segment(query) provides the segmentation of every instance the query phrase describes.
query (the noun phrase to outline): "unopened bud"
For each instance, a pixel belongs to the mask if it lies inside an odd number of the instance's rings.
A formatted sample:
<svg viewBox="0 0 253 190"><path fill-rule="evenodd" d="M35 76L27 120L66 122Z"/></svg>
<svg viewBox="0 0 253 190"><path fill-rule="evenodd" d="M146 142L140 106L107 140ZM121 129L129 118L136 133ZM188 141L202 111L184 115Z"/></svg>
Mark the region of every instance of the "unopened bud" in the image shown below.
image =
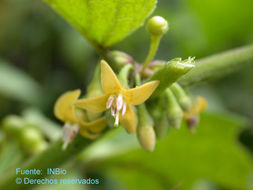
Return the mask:
<svg viewBox="0 0 253 190"><path fill-rule="evenodd" d="M168 109L167 111L169 123L174 127L178 129L180 128L183 116L183 112L174 95L168 87L166 90L166 95L168 103Z"/></svg>
<svg viewBox="0 0 253 190"><path fill-rule="evenodd" d="M40 143L36 144L36 145L33 149L32 151L34 151L31 153L36 154L37 154L47 149L48 145L49 144L45 141L41 141Z"/></svg>
<svg viewBox="0 0 253 190"><path fill-rule="evenodd" d="M153 151L155 146L156 140L155 132L153 126L153 121L147 110L145 106L145 104L142 104L138 106L138 114L139 122L137 128L137 134L138 140L141 145L146 151L151 152Z"/></svg>
<svg viewBox="0 0 253 190"><path fill-rule="evenodd" d="M110 53L110 55L118 66L121 67L122 67L127 64L132 63L134 63L135 62L133 58L129 55L123 52L118 51L114 51Z"/></svg>
<svg viewBox="0 0 253 190"><path fill-rule="evenodd" d="M155 80L159 80L160 82L159 86L158 87L154 93L152 94L152 98L159 96L162 93L175 82L181 77L191 70L191 69L195 67L193 58L189 58L186 60L182 60L181 58L178 58L171 60L165 64L161 68L154 72L153 76L151 77L149 81Z"/></svg>
<svg viewBox="0 0 253 190"><path fill-rule="evenodd" d="M22 131L20 135L20 141L21 145L24 149L24 150L30 154L33 154L40 151L41 149L40 144L44 142L44 139L42 135L39 130L32 126L29 126L23 130Z"/></svg>
<svg viewBox="0 0 253 190"><path fill-rule="evenodd" d="M155 124L154 123L154 128L156 135L156 136L158 139L161 138L167 133L169 124L168 122L167 115L167 111L166 113L167 107L166 102L166 98L163 93L163 95L160 96L157 101L154 101L153 104L150 105L149 110L151 114Z"/></svg>
<svg viewBox="0 0 253 190"><path fill-rule="evenodd" d="M129 88L128 82L130 71L133 70L133 65L131 64L126 64L120 71L118 75L118 78L122 86L127 89L128 88Z"/></svg>
<svg viewBox="0 0 253 190"><path fill-rule="evenodd" d="M25 123L21 117L13 115L9 115L11 116L7 116L3 121L2 126L5 133L10 136L18 136L24 128Z"/></svg>
<svg viewBox="0 0 253 190"><path fill-rule="evenodd" d="M155 16L153 17L148 21L147 26L148 31L153 35L158 36L160 36L164 34L168 31L169 25L168 27L168 23L163 17L159 16Z"/></svg>
<svg viewBox="0 0 253 190"><path fill-rule="evenodd" d="M165 113L163 117L162 118L162 119L155 123L155 128L154 128L155 130L156 136L159 140L160 139L167 133L169 124L168 121L168 119Z"/></svg>
<svg viewBox="0 0 253 190"><path fill-rule="evenodd" d="M178 101L178 102L184 111L188 111L192 106L192 102L190 97L189 97L181 86L177 83L173 83L170 87L171 90L175 96Z"/></svg>
<svg viewBox="0 0 253 190"><path fill-rule="evenodd" d="M154 126L138 126L137 130L137 134L139 142L144 149L149 152L153 152L155 146L156 138L155 133L153 127Z"/></svg>

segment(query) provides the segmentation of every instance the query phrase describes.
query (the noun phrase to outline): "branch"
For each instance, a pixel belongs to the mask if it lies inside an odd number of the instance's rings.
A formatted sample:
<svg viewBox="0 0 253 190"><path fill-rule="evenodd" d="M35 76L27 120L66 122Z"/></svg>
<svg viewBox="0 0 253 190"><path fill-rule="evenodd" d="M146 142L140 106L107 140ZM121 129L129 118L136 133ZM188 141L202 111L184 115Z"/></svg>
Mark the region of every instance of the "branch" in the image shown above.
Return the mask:
<svg viewBox="0 0 253 190"><path fill-rule="evenodd" d="M249 63L253 63L253 45L248 45L250 46L246 46L232 50L231 50L205 58L201 59L200 60L196 62L196 67L194 68L189 72L181 78L180 77L179 83L184 86L187 86L204 81L215 78L219 78L238 70L244 66L248 65Z"/></svg>

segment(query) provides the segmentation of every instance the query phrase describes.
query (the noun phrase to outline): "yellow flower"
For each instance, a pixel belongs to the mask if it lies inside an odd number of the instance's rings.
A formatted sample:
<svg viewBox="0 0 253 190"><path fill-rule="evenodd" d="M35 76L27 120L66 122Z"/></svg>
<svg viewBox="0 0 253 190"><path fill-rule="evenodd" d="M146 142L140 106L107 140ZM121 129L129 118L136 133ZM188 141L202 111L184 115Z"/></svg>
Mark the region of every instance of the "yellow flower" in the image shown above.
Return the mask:
<svg viewBox="0 0 253 190"><path fill-rule="evenodd" d="M105 94L104 95L92 98L82 99L78 100L75 104L77 107L85 109L90 111L94 111L101 112L107 109L111 109L111 114L115 119L115 125L118 125L119 122L124 126L129 133L134 134L136 130L136 117L132 105L137 105L141 104L148 99L153 92L159 84L159 81L152 81L138 87L130 89L125 89L123 88L114 72L106 62L102 60L101 63L101 85L103 90Z"/></svg>
<svg viewBox="0 0 253 190"><path fill-rule="evenodd" d="M97 137L99 132L100 132L107 126L107 122L105 117L103 117L91 122L87 122L87 119L83 113L82 114L76 110L73 104L78 98L80 95L80 90L73 90L75 91L70 91L66 92L60 96L56 102L54 109L54 113L57 118L62 121L65 122L65 131L63 131L63 140L71 142L78 131L79 131L81 135L87 138L93 139Z"/></svg>

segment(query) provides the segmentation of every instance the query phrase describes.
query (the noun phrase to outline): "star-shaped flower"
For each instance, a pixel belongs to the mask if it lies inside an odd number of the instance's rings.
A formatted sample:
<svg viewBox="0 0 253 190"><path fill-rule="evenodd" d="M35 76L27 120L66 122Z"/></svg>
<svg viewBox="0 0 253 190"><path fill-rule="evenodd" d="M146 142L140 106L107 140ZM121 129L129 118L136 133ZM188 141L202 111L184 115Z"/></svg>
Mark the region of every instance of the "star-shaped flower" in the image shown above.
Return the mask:
<svg viewBox="0 0 253 190"><path fill-rule="evenodd" d="M55 116L60 120L64 122L65 122L63 133L63 141L67 144L72 141L75 136L78 132L79 131L81 135L87 138L93 139L97 137L99 132L100 132L107 126L107 122L105 117L100 118L91 122L88 122L87 119L83 113L78 112L73 105L80 95L80 90L73 90L75 91L70 91L66 92L60 96L57 100L55 104L54 111Z"/></svg>
<svg viewBox="0 0 253 190"><path fill-rule="evenodd" d="M75 104L77 107L85 109L90 111L94 111L101 112L107 109L111 109L111 114L115 119L115 125L118 125L119 122L124 126L129 133L134 134L136 130L136 117L132 105L137 105L141 104L149 98L159 84L159 81L152 81L138 87L130 89L124 89L121 84L114 72L106 62L102 60L101 63L101 85L103 90L105 94L104 95L92 98L78 100Z"/></svg>

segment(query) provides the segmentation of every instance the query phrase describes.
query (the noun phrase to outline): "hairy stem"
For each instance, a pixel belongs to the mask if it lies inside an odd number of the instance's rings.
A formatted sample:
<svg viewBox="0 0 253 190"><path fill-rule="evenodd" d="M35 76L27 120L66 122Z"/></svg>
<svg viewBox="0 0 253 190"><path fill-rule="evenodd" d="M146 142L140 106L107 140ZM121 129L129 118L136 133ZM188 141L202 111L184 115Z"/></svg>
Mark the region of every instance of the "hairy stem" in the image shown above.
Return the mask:
<svg viewBox="0 0 253 190"><path fill-rule="evenodd" d="M232 50L231 50L205 58L201 59L196 62L196 67L194 68L189 72L181 78L180 77L179 83L184 86L188 86L197 83L208 80L209 79L219 78L229 74L236 71L250 63L253 63L253 45L248 45L250 46L246 46Z"/></svg>

